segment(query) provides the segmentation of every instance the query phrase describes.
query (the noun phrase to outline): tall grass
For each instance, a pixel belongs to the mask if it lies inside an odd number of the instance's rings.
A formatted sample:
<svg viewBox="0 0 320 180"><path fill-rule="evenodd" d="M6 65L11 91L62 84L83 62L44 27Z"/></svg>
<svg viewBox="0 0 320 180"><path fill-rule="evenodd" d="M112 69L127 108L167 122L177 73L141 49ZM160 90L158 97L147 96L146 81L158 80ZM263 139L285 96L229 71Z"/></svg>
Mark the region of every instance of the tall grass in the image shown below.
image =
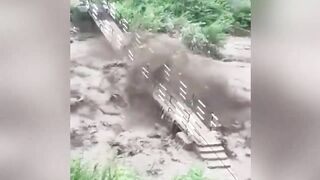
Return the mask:
<svg viewBox="0 0 320 180"><path fill-rule="evenodd" d="M138 174L134 171L126 167L120 166L121 165L115 163L111 163L107 165L100 166L99 164L95 164L93 167L91 164L80 159L75 159L77 160L72 160L70 170L70 180L140 180Z"/></svg>
<svg viewBox="0 0 320 180"><path fill-rule="evenodd" d="M88 162L81 159L75 159L71 161L70 172L70 180L142 180L142 179L138 174L138 173L133 170L113 162L111 162L102 166L98 164L92 164ZM202 169L198 168L191 168L186 174L173 177L172 180L207 180L209 179L204 176L204 173Z"/></svg>

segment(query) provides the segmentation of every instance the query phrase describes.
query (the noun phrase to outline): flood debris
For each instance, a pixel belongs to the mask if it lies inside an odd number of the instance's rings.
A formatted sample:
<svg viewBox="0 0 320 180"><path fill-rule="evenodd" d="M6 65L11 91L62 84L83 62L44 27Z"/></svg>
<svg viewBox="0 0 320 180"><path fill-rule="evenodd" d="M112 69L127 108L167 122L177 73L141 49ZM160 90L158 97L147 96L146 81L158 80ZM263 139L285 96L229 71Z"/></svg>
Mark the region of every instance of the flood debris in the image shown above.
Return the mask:
<svg viewBox="0 0 320 180"><path fill-rule="evenodd" d="M109 101L111 103L112 103L117 107L123 108L127 107L127 104L123 97L119 94L115 93L111 95Z"/></svg>
<svg viewBox="0 0 320 180"><path fill-rule="evenodd" d="M153 132L149 134L148 133L147 137L152 138L156 138L160 139L161 138L161 134L158 132Z"/></svg>
<svg viewBox="0 0 320 180"><path fill-rule="evenodd" d="M70 104L73 108L74 107L78 105L82 102L83 102L85 98L84 95L80 94L79 92L71 91Z"/></svg>

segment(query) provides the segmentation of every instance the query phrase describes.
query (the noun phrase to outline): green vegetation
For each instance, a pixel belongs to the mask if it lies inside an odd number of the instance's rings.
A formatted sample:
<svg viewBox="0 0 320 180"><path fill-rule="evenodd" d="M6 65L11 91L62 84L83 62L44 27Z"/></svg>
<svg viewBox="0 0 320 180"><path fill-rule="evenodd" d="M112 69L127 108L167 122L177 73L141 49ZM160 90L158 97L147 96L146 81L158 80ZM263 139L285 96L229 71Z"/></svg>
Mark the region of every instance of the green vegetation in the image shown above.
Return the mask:
<svg viewBox="0 0 320 180"><path fill-rule="evenodd" d="M249 0L229 0L229 1L231 5L233 14L233 18L235 19L234 26L235 26L248 30L250 30L251 26L251 1Z"/></svg>
<svg viewBox="0 0 320 180"><path fill-rule="evenodd" d="M94 167L90 166L90 164L79 159L71 161L70 178L72 180L140 180L140 179L137 174L133 171L127 168L114 163L100 167L97 163Z"/></svg>
<svg viewBox="0 0 320 180"><path fill-rule="evenodd" d="M140 178L136 172L126 167L120 166L119 164L115 163L114 162L107 165L101 166L98 164L93 165L81 159L74 159L76 160L72 160L70 170L70 180L142 180L142 178ZM180 175L173 178L173 180L208 180L208 178L204 177L204 174L202 169L196 168L192 168L184 175Z"/></svg>
<svg viewBox="0 0 320 180"><path fill-rule="evenodd" d="M208 178L204 177L203 171L201 169L194 168L190 169L187 173L187 174L179 176L177 176L173 179L176 180L208 180Z"/></svg>
<svg viewBox="0 0 320 180"><path fill-rule="evenodd" d="M228 34L240 34L244 35L250 33L251 23L251 0L108 0L114 3L117 10L116 17L119 20L123 18L127 20L131 31L135 31L139 30L162 33L166 33L180 37L187 47L188 47L197 53L204 53L212 57L221 58L218 49L220 47L224 44L224 41ZM74 8L72 8L74 19L86 20L87 16ZM103 0L92 0L94 2L99 3Z"/></svg>
<svg viewBox="0 0 320 180"><path fill-rule="evenodd" d="M227 33L232 33L234 28L241 28L246 30L250 30L251 24L251 0L112 0L115 4L122 17L126 19L129 23L131 30L146 30L154 32L176 33L180 34L185 43L191 48L200 50L195 46L206 47L210 44L222 45Z"/></svg>

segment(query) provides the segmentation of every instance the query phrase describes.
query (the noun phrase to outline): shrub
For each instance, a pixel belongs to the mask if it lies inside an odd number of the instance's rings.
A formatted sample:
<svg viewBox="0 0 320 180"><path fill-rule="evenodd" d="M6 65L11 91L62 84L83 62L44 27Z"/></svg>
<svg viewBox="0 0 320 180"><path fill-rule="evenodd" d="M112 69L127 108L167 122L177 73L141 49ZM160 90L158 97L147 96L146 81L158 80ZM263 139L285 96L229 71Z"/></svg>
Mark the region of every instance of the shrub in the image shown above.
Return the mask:
<svg viewBox="0 0 320 180"><path fill-rule="evenodd" d="M208 41L204 34L202 33L202 29L200 26L200 24L192 23L188 23L190 24L186 24L186 26L182 28L181 32L182 34L182 40L186 45L186 46L195 51L201 52L203 47L207 45L208 43Z"/></svg>
<svg viewBox="0 0 320 180"><path fill-rule="evenodd" d="M205 36L207 39L209 43L219 45L217 46L222 45L226 37L226 33L224 32L224 28L221 24L215 23L212 24L208 26L204 27L202 31Z"/></svg>

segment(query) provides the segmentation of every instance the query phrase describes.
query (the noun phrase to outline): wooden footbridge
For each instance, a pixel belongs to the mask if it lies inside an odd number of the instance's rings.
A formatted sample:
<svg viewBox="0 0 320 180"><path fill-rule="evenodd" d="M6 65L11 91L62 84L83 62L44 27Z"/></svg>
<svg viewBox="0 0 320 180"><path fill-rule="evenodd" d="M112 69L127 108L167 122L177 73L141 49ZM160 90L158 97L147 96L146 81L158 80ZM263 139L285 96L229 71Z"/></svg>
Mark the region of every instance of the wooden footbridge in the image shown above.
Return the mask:
<svg viewBox="0 0 320 180"><path fill-rule="evenodd" d="M190 92L188 92L188 84L180 80L175 82L171 82L171 78L174 74L169 66L164 63L161 68L164 81L155 83L153 82L149 82L154 86L153 96L162 108L162 113L161 118L172 124L172 127L186 134L189 139L193 142L193 147L206 164L208 168L224 170L226 180L238 179L231 169L231 165L224 146L220 139L221 135L218 130L220 126L219 119L213 112L208 109L201 99L194 97L192 99L188 99ZM114 4L104 1L100 4L92 3L94 2L84 1L79 8L83 11L87 11L106 38L114 48L119 50L123 47L122 43L125 36L129 29L128 23L117 11ZM141 76L147 81L151 81L150 74L147 66L141 67ZM178 90L173 91L169 87L168 83L177 83L179 88ZM128 57L129 61L134 61L134 56L130 48L128 51ZM137 46L141 43L139 35L137 33L136 36Z"/></svg>

